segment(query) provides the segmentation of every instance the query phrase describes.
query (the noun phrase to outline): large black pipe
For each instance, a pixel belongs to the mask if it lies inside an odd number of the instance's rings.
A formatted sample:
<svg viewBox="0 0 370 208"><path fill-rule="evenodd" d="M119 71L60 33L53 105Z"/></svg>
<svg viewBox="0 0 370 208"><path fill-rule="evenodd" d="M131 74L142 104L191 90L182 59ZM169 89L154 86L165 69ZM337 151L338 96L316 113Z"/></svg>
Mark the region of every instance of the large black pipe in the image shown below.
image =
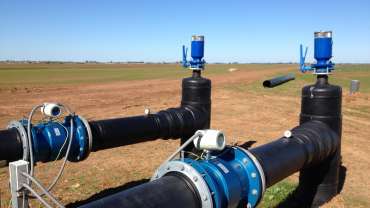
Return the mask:
<svg viewBox="0 0 370 208"><path fill-rule="evenodd" d="M263 82L263 86L267 88L272 88L287 82L295 79L295 75L291 73L291 74L286 75L282 76L279 76L272 79L266 80Z"/></svg>
<svg viewBox="0 0 370 208"><path fill-rule="evenodd" d="M134 208L174 208L172 207L181 208L201 208L201 202L198 194L194 187L185 176L177 174L170 174L154 181L149 182L121 192L109 196L89 203L82 206L80 208Z"/></svg>
<svg viewBox="0 0 370 208"><path fill-rule="evenodd" d="M0 130L0 160L13 161L20 159L23 157L23 153L21 137L17 129L13 128L12 129L6 130Z"/></svg>
<svg viewBox="0 0 370 208"><path fill-rule="evenodd" d="M284 137L267 144L254 148L250 149L250 152L258 159L263 169L266 180L266 187L269 187L296 172L302 169L310 167L320 163L335 153L339 144L339 136L324 123L319 121L310 121L292 129L291 131L292 136L288 138Z"/></svg>
<svg viewBox="0 0 370 208"><path fill-rule="evenodd" d="M329 84L327 75L318 75L316 84L305 86L302 90L302 99L300 121L301 124L314 120L320 121L326 123L339 137L339 144L337 150L334 155L318 165L301 170L300 175L300 180L297 193L304 204L310 204L314 207L320 206L331 199L333 197L339 192L339 173L341 162L341 145L342 123L341 107L342 95L342 87Z"/></svg>
<svg viewBox="0 0 370 208"><path fill-rule="evenodd" d="M310 121L292 129L292 136L288 138L284 137L270 143L251 149L250 152L257 158L263 169L266 180L266 186L269 187L303 168L311 167L324 161L336 152L339 140L338 135L324 123L319 121ZM110 207L123 207L127 208L146 207L158 208L175 207L179 208L183 207L192 208L196 208L200 207L200 199L191 182L188 181L187 177L179 173L176 174L172 173L157 180L144 184L138 186L83 205L81 208Z"/></svg>
<svg viewBox="0 0 370 208"><path fill-rule="evenodd" d="M159 113L141 116L95 121L89 123L92 130L93 138L93 151L117 147L130 144L162 138L178 138L185 135L194 134L195 131L203 128L208 122L207 117L207 113L202 109L190 106L185 106L187 107L172 108L158 112Z"/></svg>
<svg viewBox="0 0 370 208"><path fill-rule="evenodd" d="M211 80L201 77L201 71L195 70L194 69L192 77L182 79L182 94L181 107L186 108L190 107L199 109L203 112L202 116L205 121L199 129L210 129L211 113ZM181 144L185 143L196 131L189 132L181 136ZM185 148L185 151L195 151L192 143Z"/></svg>
<svg viewBox="0 0 370 208"><path fill-rule="evenodd" d="M198 129L207 129L210 125L211 103L211 81L200 76L200 72L195 71L191 77L182 79L182 93L181 106L177 108L170 108L154 114L139 116L112 119L93 121L89 122L92 131L93 143L92 151L96 151L104 149L117 147L130 144L162 138L181 138L182 143L192 136ZM5 160L9 162L17 160L22 158L22 145L19 134L15 129L0 130L0 160Z"/></svg>

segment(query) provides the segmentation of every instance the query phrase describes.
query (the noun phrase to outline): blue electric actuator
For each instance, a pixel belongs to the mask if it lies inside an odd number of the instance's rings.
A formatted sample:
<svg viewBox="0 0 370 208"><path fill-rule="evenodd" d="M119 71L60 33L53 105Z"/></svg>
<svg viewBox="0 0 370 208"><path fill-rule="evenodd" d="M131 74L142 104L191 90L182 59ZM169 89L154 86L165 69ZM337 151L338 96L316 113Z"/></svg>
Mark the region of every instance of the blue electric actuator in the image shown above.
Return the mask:
<svg viewBox="0 0 370 208"><path fill-rule="evenodd" d="M192 60L188 61L187 58L187 50L188 50L183 44L182 52L183 50L183 54L182 63L183 67L188 68L192 70L204 70L205 60L203 59L204 55L204 36L194 35L193 34L191 41L191 56Z"/></svg>
<svg viewBox="0 0 370 208"><path fill-rule="evenodd" d="M332 47L333 43L332 38L332 32L330 31L322 31L318 32L314 32L314 58L316 59L316 63L311 65L305 65L305 60L307 53L308 47L306 47L304 53L302 43L300 46L300 70L303 72L309 71L313 71L314 74L321 74L323 75L330 74L331 71L334 70L334 65L336 65L329 60L332 58Z"/></svg>

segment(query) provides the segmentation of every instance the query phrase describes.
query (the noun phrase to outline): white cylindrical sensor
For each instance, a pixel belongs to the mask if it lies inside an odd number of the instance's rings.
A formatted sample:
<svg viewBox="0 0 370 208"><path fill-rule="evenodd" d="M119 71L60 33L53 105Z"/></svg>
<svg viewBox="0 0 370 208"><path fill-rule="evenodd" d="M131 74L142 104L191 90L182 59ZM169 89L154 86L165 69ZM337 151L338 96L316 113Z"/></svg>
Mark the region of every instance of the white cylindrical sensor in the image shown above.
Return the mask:
<svg viewBox="0 0 370 208"><path fill-rule="evenodd" d="M56 103L44 103L42 107L41 108L41 112L46 116L53 117L57 117L61 115L62 111L62 109L60 105Z"/></svg>
<svg viewBox="0 0 370 208"><path fill-rule="evenodd" d="M195 133L200 133L201 136L195 138L193 142L195 147L198 149L203 150L222 150L224 149L226 144L226 140L224 135L222 131L209 129L207 130L199 130Z"/></svg>

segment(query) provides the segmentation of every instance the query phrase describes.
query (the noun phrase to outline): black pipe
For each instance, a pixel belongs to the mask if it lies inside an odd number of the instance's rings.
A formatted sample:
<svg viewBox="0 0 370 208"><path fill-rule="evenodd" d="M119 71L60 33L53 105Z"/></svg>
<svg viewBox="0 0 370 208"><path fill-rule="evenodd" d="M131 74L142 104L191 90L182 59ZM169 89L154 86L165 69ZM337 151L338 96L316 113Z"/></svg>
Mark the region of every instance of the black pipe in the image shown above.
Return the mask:
<svg viewBox="0 0 370 208"><path fill-rule="evenodd" d="M319 121L310 121L292 129L292 136L288 138L284 137L270 143L251 149L249 150L257 159L261 165L266 179L266 186L268 187L296 172L303 168L311 167L324 161L336 152L339 140L337 134L324 123ZM191 208L201 208L201 203L198 192L194 187L192 182L183 174L174 172L170 173L157 180L137 186L97 200L86 204L79 208L112 207L121 207L130 208L143 207L160 208L175 207L180 208L184 207Z"/></svg>
<svg viewBox="0 0 370 208"><path fill-rule="evenodd" d="M263 86L266 88L272 88L274 87L282 84L295 79L295 75L292 73L290 73L290 74L282 76L279 76L272 79L266 80L263 82Z"/></svg>
<svg viewBox="0 0 370 208"><path fill-rule="evenodd" d="M182 82L182 95L181 106L177 108L170 108L154 114L139 116L112 119L93 121L89 122L92 132L93 141L92 151L96 151L104 149L117 147L125 145L163 138L181 138L182 143L192 136L197 130L210 128L211 102L211 80L201 77L200 72L193 72L193 76L188 78L184 78ZM17 160L22 157L22 144L19 138L19 133L14 129L0 131L0 160L6 160L9 162Z"/></svg>
<svg viewBox="0 0 370 208"><path fill-rule="evenodd" d="M339 137L339 143L338 148L335 154L319 165L301 170L300 175L300 180L297 193L304 204L310 204L315 207L323 204L328 201L338 193L340 188L339 181L339 171L341 163L341 145L342 123L341 107L342 95L342 90L340 86L330 85L328 82L328 75L318 75L316 84L305 86L302 90L302 100L300 120L301 125L312 120L317 120L326 123Z"/></svg>
<svg viewBox="0 0 370 208"><path fill-rule="evenodd" d="M339 136L324 123L319 121L310 121L296 127L291 130L292 136L288 138L284 137L267 144L254 148L250 149L250 152L257 158L263 169L266 180L266 187L269 187L303 168L308 168L320 163L335 153L339 144Z"/></svg>
<svg viewBox="0 0 370 208"><path fill-rule="evenodd" d="M203 118L205 119L205 123L203 123L201 127L196 130L203 129L210 129L211 111L211 80L201 77L201 71L197 70L193 70L192 77L182 79L182 94L181 107L188 108L190 107L200 109L203 113ZM187 141L196 131L189 131L188 133L181 136L181 144ZM194 151L194 147L192 143L186 147L184 151Z"/></svg>
<svg viewBox="0 0 370 208"><path fill-rule="evenodd" d="M93 136L93 151L117 147L130 144L162 138L178 138L184 135L194 134L195 131L203 128L208 121L206 114L203 110L189 106L186 107L172 108L153 114L148 115L114 119L95 121L89 122Z"/></svg>
<svg viewBox="0 0 370 208"><path fill-rule="evenodd" d="M21 137L17 129L13 128L6 130L0 130L0 160L5 160L9 162L21 159L23 156L23 151Z"/></svg>
<svg viewBox="0 0 370 208"><path fill-rule="evenodd" d="M148 208L201 208L201 202L198 193L191 182L185 176L178 174L174 174L172 173L154 181L149 182L124 191L103 198L86 204L79 208L102 208L100 207L109 208L139 208L143 207Z"/></svg>

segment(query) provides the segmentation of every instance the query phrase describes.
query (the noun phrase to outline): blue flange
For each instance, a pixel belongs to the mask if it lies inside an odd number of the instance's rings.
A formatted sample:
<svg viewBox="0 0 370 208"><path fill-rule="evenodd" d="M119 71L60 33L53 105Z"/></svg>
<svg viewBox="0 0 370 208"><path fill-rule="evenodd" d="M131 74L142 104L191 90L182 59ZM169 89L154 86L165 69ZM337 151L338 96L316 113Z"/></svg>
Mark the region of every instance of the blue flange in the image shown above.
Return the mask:
<svg viewBox="0 0 370 208"><path fill-rule="evenodd" d="M208 188L207 192L211 193L213 208L237 207L243 205L249 208L257 205L262 197L265 190L265 177L262 168L254 156L245 149L238 147L227 147L220 152L212 154L209 159L201 160L196 160L187 158L171 161L163 165L157 170L153 179L161 177L167 173L173 171L179 172L188 175L186 166L190 166L197 171L197 175L202 175L202 179L206 182ZM183 163L185 168L178 168L178 163ZM204 192L204 187L202 190L198 190L198 192ZM177 163L175 165L171 163Z"/></svg>

